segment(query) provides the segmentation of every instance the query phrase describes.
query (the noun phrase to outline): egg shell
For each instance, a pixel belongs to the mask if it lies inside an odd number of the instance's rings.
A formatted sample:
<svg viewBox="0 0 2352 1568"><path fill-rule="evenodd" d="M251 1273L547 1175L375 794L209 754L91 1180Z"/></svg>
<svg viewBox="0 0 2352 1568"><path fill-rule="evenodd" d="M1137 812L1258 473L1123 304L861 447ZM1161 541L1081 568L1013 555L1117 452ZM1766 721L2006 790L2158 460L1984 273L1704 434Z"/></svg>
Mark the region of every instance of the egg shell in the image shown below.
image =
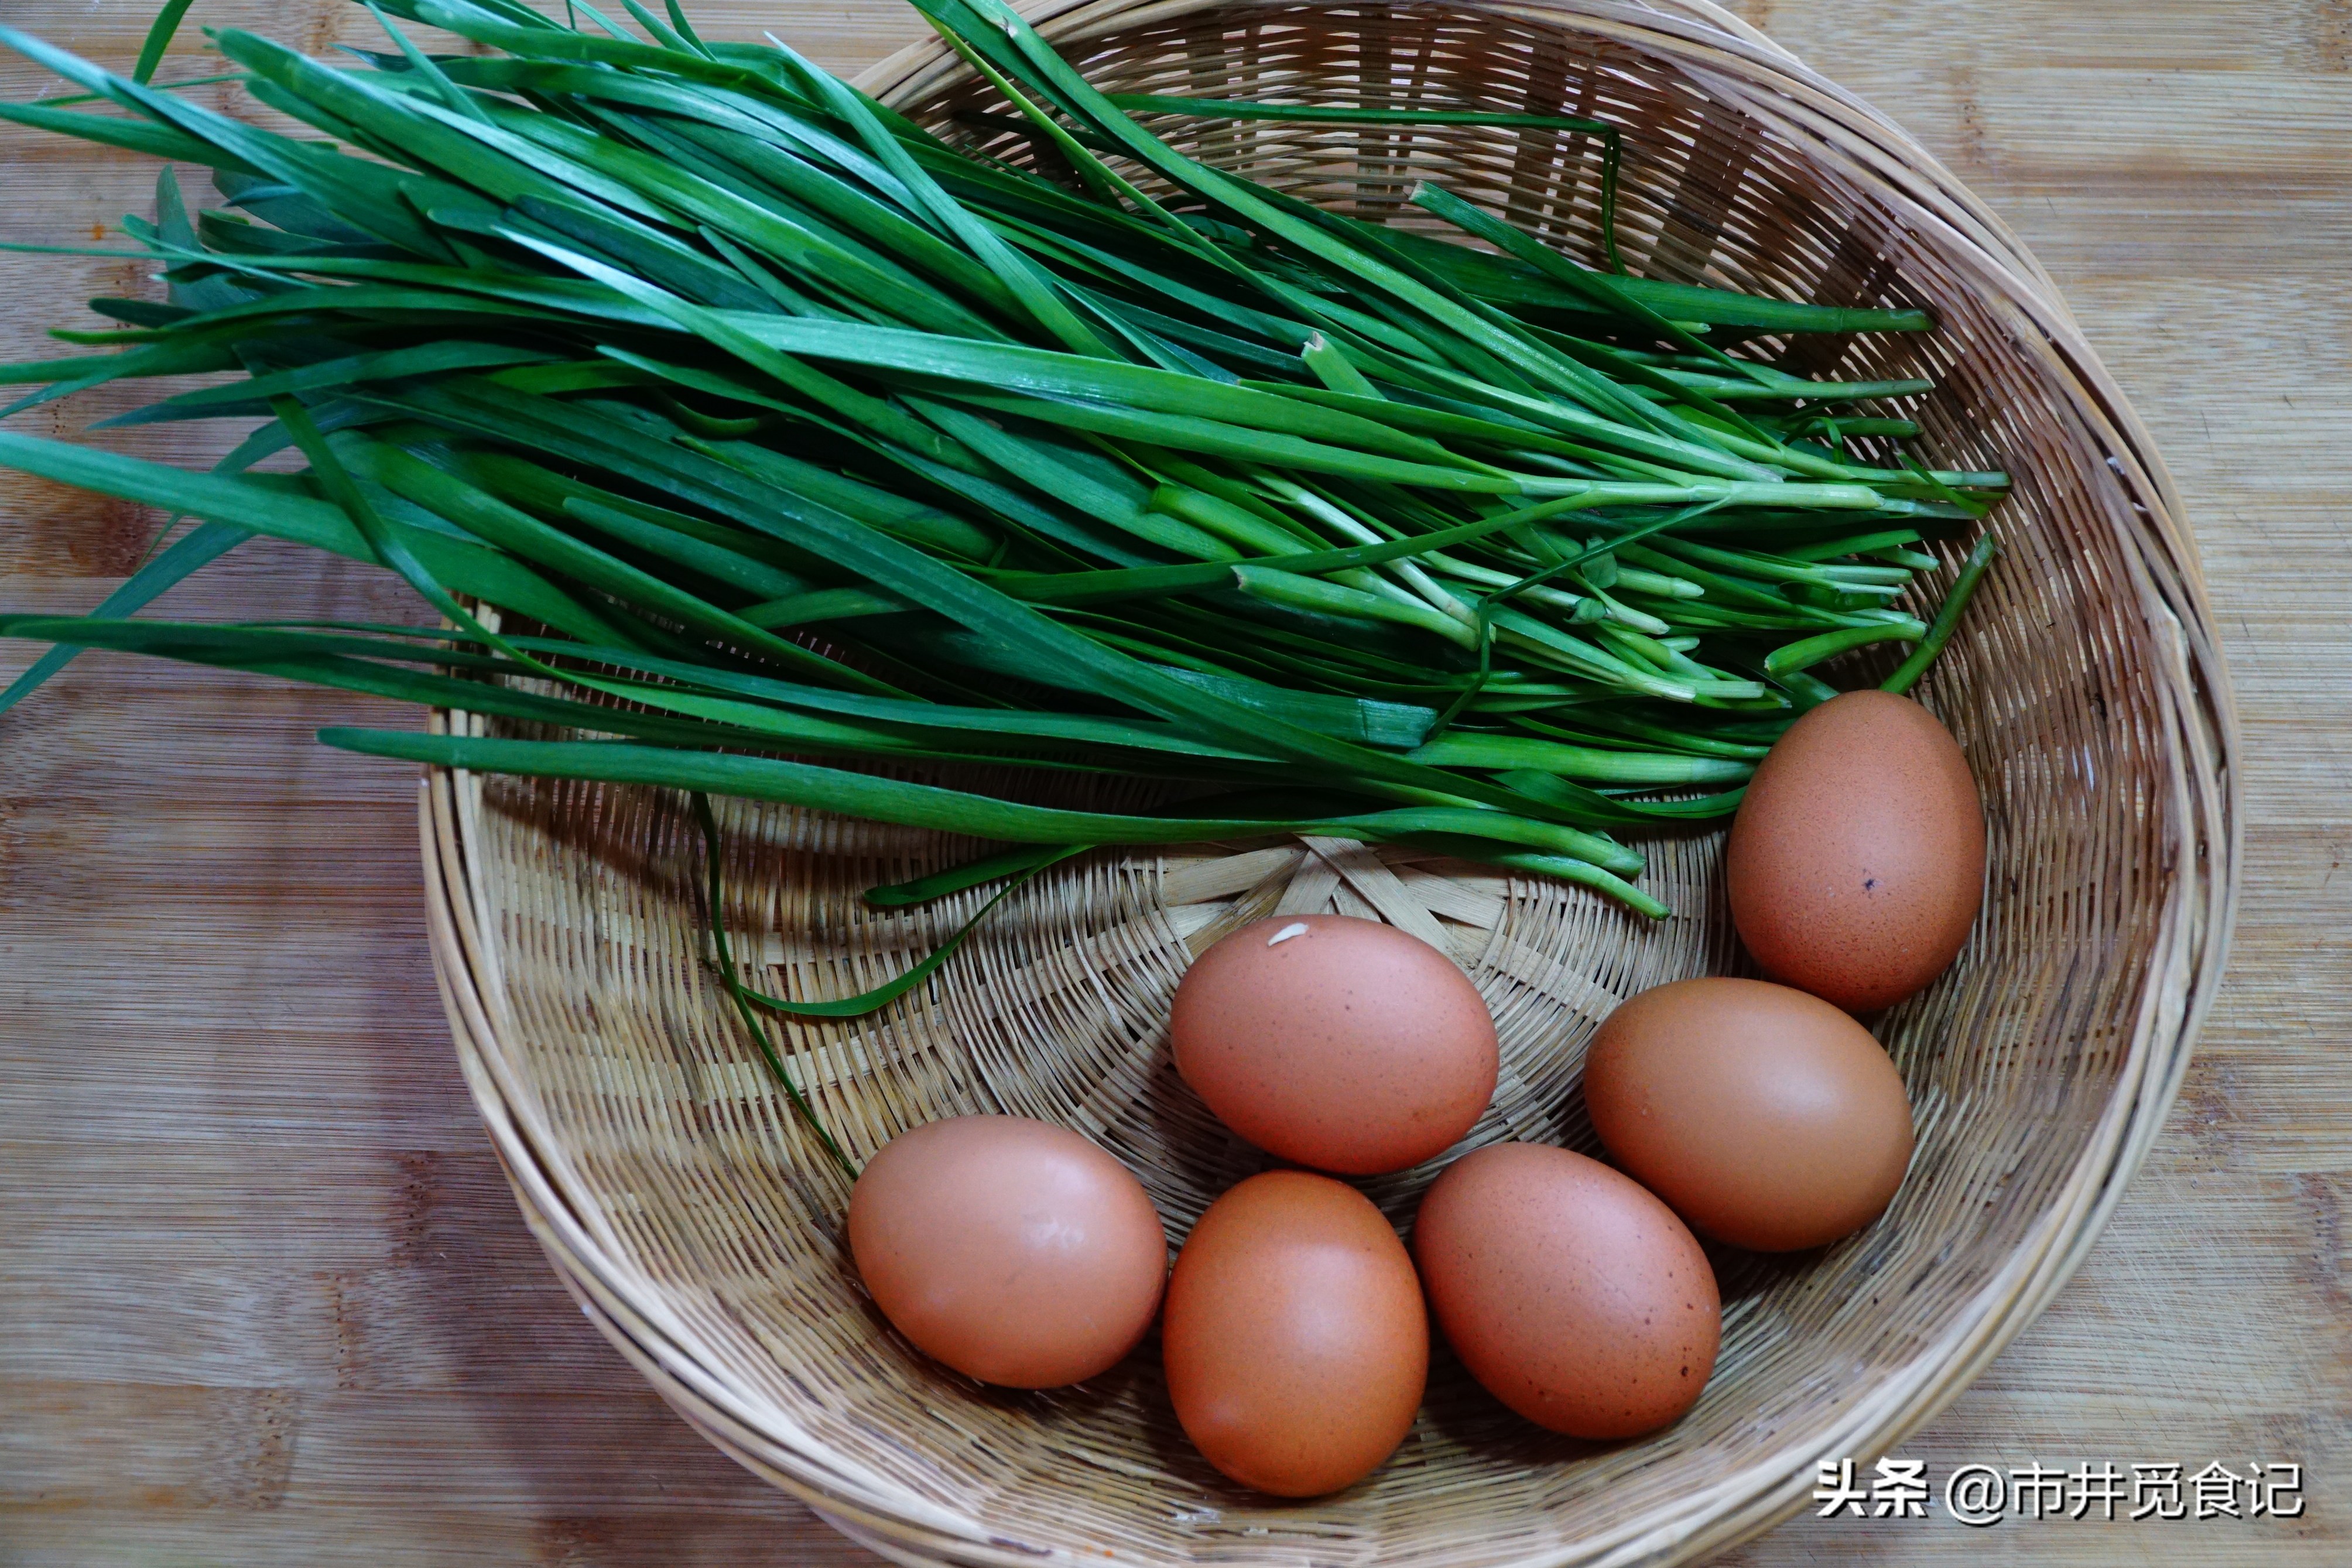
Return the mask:
<svg viewBox="0 0 2352 1568"><path fill-rule="evenodd" d="M1720 1298L1713 1270L1695 1237L1664 1203L1624 1175L1586 1156L1555 1147L1514 1142L1475 1151L1451 1164L1424 1196L1415 1221L1412 1244L1433 1316L1468 1372L1507 1407L1549 1430L1587 1439L1615 1440L1652 1432L1680 1418L1696 1401L1715 1365L1721 1331Z"/></svg>
<svg viewBox="0 0 2352 1568"><path fill-rule="evenodd" d="M1414 936L1382 922L1334 915L1301 915L1260 921L1222 939L1199 958L1182 977L1171 1007L1171 1041L1178 1071L1229 1129L1282 1159L1325 1171L1364 1176L1403 1169L1441 1153L1468 1132L1493 1097L1500 1063L1495 1026L1482 996L1452 959Z"/></svg>
<svg viewBox="0 0 2352 1568"><path fill-rule="evenodd" d="M1385 1218L1364 1195L1328 1176L1275 1170L1239 1183L1210 1206L1187 1239L1170 1280L1161 1333L1169 1392L1182 1429L1213 1467L1241 1484L1282 1497L1313 1497L1345 1488L1379 1468L1410 1431L1425 1385L1429 1350L1426 1312L1411 1258Z"/></svg>
<svg viewBox="0 0 2352 1568"><path fill-rule="evenodd" d="M1167 1275L1167 1241L1155 1209L1138 1180L1114 1157L1075 1131L1036 1121L1001 1115L971 1115L923 1124L897 1136L868 1162L854 1186L847 1215L848 1238L859 1273L877 1306L904 1336L929 1355L982 1382L1017 1388L1056 1387L1097 1375L1116 1364L1149 1331Z"/></svg>
<svg viewBox="0 0 2352 1568"><path fill-rule="evenodd" d="M1965 942L1981 903L1987 836L1979 796L1958 742L1927 710L1906 698L1871 689L1841 694L1801 716L1762 759L1736 815L1726 852L1727 886L1733 921L1748 951L1769 975L1857 1013L1885 1007L1924 988L1949 965Z"/></svg>
<svg viewBox="0 0 2352 1568"><path fill-rule="evenodd" d="M1618 1164L1706 1236L1758 1251L1785 1251L1824 1245L1863 1227L1882 1214L1903 1181L1915 1142L1911 1112L1901 1077L1878 1042L1850 1016L1817 996L1760 981L1717 976L1682 981L1647 990L1622 1004L1605 1020L1588 1050L1582 1089L1594 1129Z"/></svg>

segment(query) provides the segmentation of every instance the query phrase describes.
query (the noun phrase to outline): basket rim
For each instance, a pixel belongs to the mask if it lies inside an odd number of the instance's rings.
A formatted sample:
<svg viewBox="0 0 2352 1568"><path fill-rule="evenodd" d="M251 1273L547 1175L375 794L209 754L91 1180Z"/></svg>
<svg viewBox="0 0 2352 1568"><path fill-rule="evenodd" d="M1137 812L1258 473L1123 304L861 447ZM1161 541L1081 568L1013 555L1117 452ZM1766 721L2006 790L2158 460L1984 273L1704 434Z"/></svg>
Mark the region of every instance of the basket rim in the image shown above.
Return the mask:
<svg viewBox="0 0 2352 1568"><path fill-rule="evenodd" d="M1833 1428L1813 1428L1730 1476L1597 1537L1515 1559L1513 1568L1689 1561L1758 1534L1801 1507L1822 1451L1874 1457L1938 1413L2047 1306L2084 1260L2164 1122L2222 974L2236 910L2243 830L2238 717L2196 550L2177 491L2147 431L2032 252L1931 153L1865 100L1815 73L1794 55L1707 0L1431 0L1430 9L1484 14L1621 40L1669 58L1744 108L1769 106L1843 159L1843 173L1874 190L2021 315L2018 352L2043 356L2106 457L2141 522L2126 556L2147 636L2176 830L2174 880L2151 944L2149 972L2120 1075L2060 1193L2002 1266L1955 1312L1945 1333L1887 1376ZM487 912L474 893L473 776L433 768L422 783L420 821L430 948L460 1068L526 1221L583 1312L704 1437L870 1548L900 1562L1028 1568L1066 1555L1004 1538L835 1454L804 1434L763 1424L689 1348L692 1335L619 1259L619 1238L566 1192L553 1134L536 1116L495 1021L503 1011L498 952L480 939ZM1065 44L1215 9L1299 9L1298 0L1052 0L1021 7L1048 38ZM903 102L940 87L964 68L935 37L901 49L859 76L857 85L885 101ZM436 710L432 725L446 731L453 715Z"/></svg>

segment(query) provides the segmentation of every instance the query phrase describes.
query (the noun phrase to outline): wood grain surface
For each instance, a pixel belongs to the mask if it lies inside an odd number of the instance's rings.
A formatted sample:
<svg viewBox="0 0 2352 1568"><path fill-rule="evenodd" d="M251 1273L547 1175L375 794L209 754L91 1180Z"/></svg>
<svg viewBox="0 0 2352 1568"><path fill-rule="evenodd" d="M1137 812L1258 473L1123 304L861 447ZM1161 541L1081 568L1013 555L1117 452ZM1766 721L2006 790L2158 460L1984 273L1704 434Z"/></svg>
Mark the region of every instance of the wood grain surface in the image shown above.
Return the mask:
<svg viewBox="0 0 2352 1568"><path fill-rule="evenodd" d="M100 1564L878 1564L701 1444L579 1318L519 1222L454 1067L424 944L412 774L310 743L321 723L405 721L361 700L95 656L0 722L0 1568ZM2063 5L2057 0L1748 0L1746 17L1894 113L1955 167L2035 248L2159 438L2198 531L2246 723L2246 893L2230 981L2167 1131L2085 1268L2051 1311L1903 1451L1940 1478L1958 1464L2301 1463L2309 1503L2303 1519L2148 1522L1794 1520L1726 1563L2337 1564L2352 1561L2352 5L2342 0ZM127 572L159 520L130 507L0 475L0 608L82 610ZM13 131L0 132L0 238L72 245L152 206L152 166ZM405 593L348 563L257 542L166 602L180 616L405 616ZM914 14L892 0L795 6L707 0L693 10L711 35L778 34L846 73L914 37ZM131 262L0 256L0 354L32 358L90 294L148 289ZM149 0L0 0L0 19L126 69L153 8ZM200 0L191 23L254 26L315 49L370 35L366 12L339 0ZM15 427L74 436L129 399L112 393L35 411ZM102 436L116 448L188 460L204 455L138 430ZM65 90L12 58L0 68L6 98ZM205 70L193 26L163 75ZM0 679L32 651L0 645Z"/></svg>

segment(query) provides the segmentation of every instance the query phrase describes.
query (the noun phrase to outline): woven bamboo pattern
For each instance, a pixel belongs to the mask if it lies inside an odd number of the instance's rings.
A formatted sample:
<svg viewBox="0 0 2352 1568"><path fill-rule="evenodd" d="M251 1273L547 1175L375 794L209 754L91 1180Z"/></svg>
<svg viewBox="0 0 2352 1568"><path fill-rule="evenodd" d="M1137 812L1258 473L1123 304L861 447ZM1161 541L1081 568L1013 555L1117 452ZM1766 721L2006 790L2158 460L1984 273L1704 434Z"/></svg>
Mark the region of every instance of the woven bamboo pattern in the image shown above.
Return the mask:
<svg viewBox="0 0 2352 1568"><path fill-rule="evenodd" d="M2193 551L2163 465L2043 273L2000 222L1894 125L1713 6L1506 0L1336 5L1098 0L1040 26L1107 90L1601 115L1625 128L1619 237L1633 271L1832 304L1927 306L1937 332L1822 342L1808 370L1853 378L1934 377L1917 413L1937 463L2011 470L2017 489L1993 515L2006 549L1920 697L1958 737L1986 801L1992 873L1980 921L1951 973L1875 1023L1910 1089L1919 1151L1892 1210L1859 1237L1791 1259L1715 1252L1727 1310L1723 1357L1701 1403L1678 1426L1638 1443L1591 1446L1538 1432L1484 1394L1441 1350L1421 1420L1387 1467L1337 1498L1279 1505L1223 1482L1183 1440L1161 1388L1155 1340L1094 1384L1033 1394L979 1387L898 1340L858 1288L842 1235L847 1185L799 1126L742 1034L712 971L698 829L682 796L570 782L433 774L422 818L436 960L464 1069L530 1224L588 1315L709 1439L897 1563L1454 1568L1688 1562L1762 1529L1802 1501L1819 1457L1876 1455L1948 1402L2063 1285L2160 1125L2222 966L2238 862L2234 721ZM1465 1147L1520 1138L1595 1149L1576 1090L1585 1041L1618 1000L1661 981L1742 968L1721 895L1719 831L1654 838L1643 883L1674 914L1651 922L1580 889L1398 849L1321 839L1092 853L1013 895L932 984L869 1020L778 1022L777 1047L855 1159L919 1121L979 1110L1029 1114L1084 1131L1138 1172L1178 1243L1212 1198L1265 1162L1221 1128L1172 1072L1162 1022L1185 963L1225 931L1265 914L1328 910L1389 921L1453 953L1486 996L1501 1033L1501 1088ZM976 909L986 889L907 911L868 910L859 893L971 858L975 842L743 801L719 801L731 930L754 986L810 999L866 990L924 954ZM1193 154L1328 204L1412 223L1411 184L1433 177L1588 261L1599 258L1597 145L1548 131L1167 121L1153 129ZM1025 140L958 116L999 106L941 47L921 45L876 67L864 85L934 129L1017 163L1037 156ZM1140 786L1006 775L982 783L1115 808ZM1401 1224L1444 1161L1365 1184ZM1853 685L1882 667L1861 656L1827 674ZM478 715L441 713L436 725L492 733Z"/></svg>

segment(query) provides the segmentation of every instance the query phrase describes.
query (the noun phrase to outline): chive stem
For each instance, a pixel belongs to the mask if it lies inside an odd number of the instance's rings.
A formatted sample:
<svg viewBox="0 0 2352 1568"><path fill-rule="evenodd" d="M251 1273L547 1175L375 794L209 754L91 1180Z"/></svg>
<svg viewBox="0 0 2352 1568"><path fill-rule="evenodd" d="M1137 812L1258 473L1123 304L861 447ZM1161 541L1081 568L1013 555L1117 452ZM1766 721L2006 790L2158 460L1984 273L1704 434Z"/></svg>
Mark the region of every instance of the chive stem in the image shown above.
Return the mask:
<svg viewBox="0 0 2352 1568"><path fill-rule="evenodd" d="M1976 542L1927 633L1911 654L1882 684L1880 689L1898 695L1906 694L1937 658L1952 636L1968 604L2000 550L1996 534L1988 530Z"/></svg>

